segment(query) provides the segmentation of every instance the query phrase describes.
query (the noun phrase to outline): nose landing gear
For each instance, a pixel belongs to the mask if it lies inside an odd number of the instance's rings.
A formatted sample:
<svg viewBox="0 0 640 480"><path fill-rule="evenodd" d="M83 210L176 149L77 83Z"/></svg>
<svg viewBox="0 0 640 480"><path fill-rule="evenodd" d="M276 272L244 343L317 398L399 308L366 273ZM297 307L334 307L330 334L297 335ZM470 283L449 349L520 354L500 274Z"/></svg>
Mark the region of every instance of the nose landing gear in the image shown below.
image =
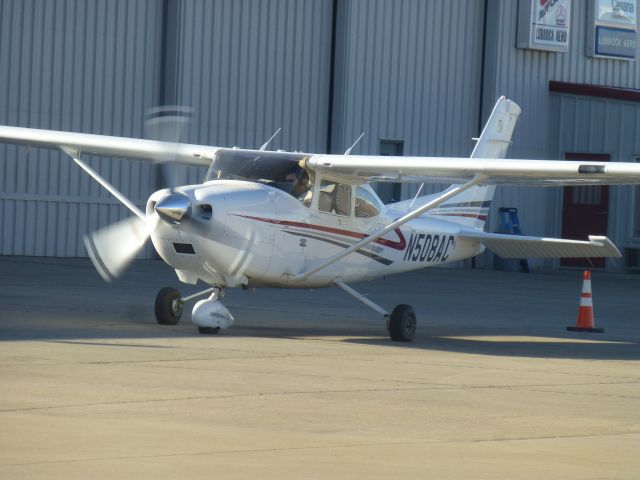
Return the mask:
<svg viewBox="0 0 640 480"><path fill-rule="evenodd" d="M217 334L221 329L225 329L231 326L235 320L223 304L219 301L224 295L224 290L217 285L206 290L187 297L181 297L179 291L171 287L165 287L158 292L155 303L155 312L157 323L164 325L176 325L180 320L184 303L194 299L211 293L209 298L198 301L194 306L192 312L192 322L198 327L198 331L203 334Z"/></svg>

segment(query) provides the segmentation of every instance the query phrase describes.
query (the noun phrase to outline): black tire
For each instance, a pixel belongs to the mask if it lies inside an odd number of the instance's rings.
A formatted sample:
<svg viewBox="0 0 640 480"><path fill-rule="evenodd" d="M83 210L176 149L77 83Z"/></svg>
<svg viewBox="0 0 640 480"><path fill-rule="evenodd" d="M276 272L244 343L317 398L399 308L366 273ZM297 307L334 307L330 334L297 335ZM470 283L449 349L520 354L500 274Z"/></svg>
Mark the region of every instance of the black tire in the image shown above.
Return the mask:
<svg viewBox="0 0 640 480"><path fill-rule="evenodd" d="M409 342L414 338L416 330L416 316L412 306L401 304L396 306L389 317L388 326L389 333L391 340L398 341Z"/></svg>
<svg viewBox="0 0 640 480"><path fill-rule="evenodd" d="M155 314L157 322L162 325L175 325L179 323L182 312L182 303L179 301L181 297L179 291L171 287L164 287L158 293L155 302Z"/></svg>
<svg viewBox="0 0 640 480"><path fill-rule="evenodd" d="M198 327L198 330L200 334L218 334L220 330L220 327Z"/></svg>

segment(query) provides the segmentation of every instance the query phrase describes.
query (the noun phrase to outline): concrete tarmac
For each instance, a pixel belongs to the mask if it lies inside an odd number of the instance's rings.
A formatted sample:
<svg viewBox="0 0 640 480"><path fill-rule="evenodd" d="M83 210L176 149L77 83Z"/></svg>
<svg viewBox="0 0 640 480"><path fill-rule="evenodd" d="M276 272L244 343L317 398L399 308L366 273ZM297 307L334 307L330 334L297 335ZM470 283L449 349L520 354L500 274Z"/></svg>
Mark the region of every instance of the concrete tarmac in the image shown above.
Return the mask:
<svg viewBox="0 0 640 480"><path fill-rule="evenodd" d="M153 298L160 287L179 284L172 271L160 261L139 261L115 284L104 284L87 260L0 257L0 479L74 478L183 478L266 479L305 478L640 479L640 276L593 273L596 325L605 328L604 334L569 333L564 327L575 324L582 272L516 273L431 269L354 286L388 309L399 303L412 303L419 317L418 336L412 344L392 343L379 316L339 290L229 290L224 302L236 318L236 325L216 336L199 336L187 309L179 326L157 326L153 314ZM180 287L186 294L198 290Z"/></svg>

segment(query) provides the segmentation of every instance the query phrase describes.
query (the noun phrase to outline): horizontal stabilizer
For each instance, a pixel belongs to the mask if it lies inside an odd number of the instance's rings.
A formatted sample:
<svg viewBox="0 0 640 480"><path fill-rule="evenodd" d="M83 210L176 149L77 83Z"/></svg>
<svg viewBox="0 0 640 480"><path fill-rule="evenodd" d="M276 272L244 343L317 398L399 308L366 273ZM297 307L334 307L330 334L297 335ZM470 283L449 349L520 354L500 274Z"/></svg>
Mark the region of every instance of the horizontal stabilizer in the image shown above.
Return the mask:
<svg viewBox="0 0 640 480"><path fill-rule="evenodd" d="M615 245L606 236L589 236L589 241L584 241L550 238L488 233L480 231L476 232L463 232L458 236L464 239L481 241L489 249L502 258L549 258L572 257L582 258L605 257L621 257L621 254Z"/></svg>

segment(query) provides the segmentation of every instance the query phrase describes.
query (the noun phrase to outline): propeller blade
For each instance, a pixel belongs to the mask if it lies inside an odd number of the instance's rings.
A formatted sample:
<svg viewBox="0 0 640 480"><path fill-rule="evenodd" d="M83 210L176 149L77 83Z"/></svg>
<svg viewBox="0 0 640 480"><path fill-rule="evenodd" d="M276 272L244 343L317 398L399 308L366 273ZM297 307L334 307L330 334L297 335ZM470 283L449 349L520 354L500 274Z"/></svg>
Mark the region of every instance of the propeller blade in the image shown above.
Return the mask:
<svg viewBox="0 0 640 480"><path fill-rule="evenodd" d="M147 137L164 142L169 142L167 146L184 141L192 119L193 111L191 107L179 105L166 105L155 107L148 110L146 115L145 128ZM175 153L168 149L160 154L159 159L157 184L161 187L168 188L172 191L179 185L186 181L186 168L177 159Z"/></svg>
<svg viewBox="0 0 640 480"><path fill-rule="evenodd" d="M142 248L158 221L157 214L144 220L134 216L113 224L84 237L84 243L95 268L105 281L110 282L119 276Z"/></svg>
<svg viewBox="0 0 640 480"><path fill-rule="evenodd" d="M158 178L157 183L159 188L167 188L174 191L177 186L184 185L187 181L187 167L185 165L181 164L174 160L169 160L162 163L158 164Z"/></svg>

